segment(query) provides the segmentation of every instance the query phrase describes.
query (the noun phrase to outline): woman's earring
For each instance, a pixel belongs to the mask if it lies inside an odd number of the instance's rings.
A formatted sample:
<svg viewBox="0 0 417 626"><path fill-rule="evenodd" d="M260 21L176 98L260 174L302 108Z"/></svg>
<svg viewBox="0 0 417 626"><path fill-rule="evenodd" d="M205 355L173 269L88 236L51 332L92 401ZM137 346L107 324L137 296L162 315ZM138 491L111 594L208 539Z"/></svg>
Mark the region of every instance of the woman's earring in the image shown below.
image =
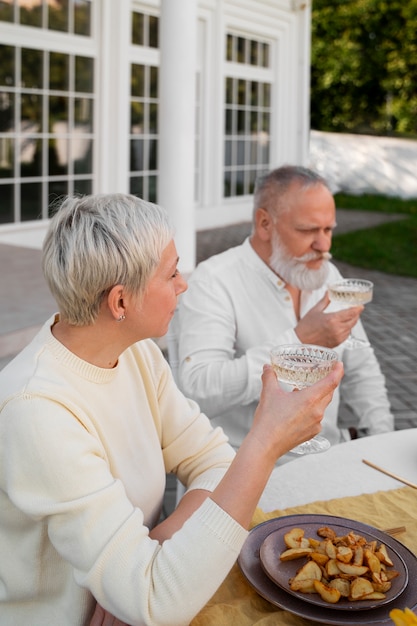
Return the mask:
<svg viewBox="0 0 417 626"><path fill-rule="evenodd" d="M117 321L121 322L122 321L126 318L125 314L121 314L123 315L120 315Z"/></svg>

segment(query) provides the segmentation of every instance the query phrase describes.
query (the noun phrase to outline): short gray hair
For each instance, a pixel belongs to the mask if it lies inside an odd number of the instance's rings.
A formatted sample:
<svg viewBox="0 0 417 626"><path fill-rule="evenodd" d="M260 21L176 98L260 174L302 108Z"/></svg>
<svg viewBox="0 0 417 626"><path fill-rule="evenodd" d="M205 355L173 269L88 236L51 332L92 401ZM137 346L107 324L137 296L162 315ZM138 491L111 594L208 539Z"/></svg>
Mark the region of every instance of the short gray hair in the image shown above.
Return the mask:
<svg viewBox="0 0 417 626"><path fill-rule="evenodd" d="M302 166L294 165L285 165L271 171L257 179L255 186L254 195L253 217L255 218L255 213L258 208L263 208L269 212L274 218L288 207L288 203L285 196L290 187L293 183L297 183L301 189L306 189L318 185L323 185L331 192L329 185L325 179L320 175L312 170Z"/></svg>
<svg viewBox="0 0 417 626"><path fill-rule="evenodd" d="M79 326L88 325L96 320L103 298L114 285L120 284L133 294L143 294L151 275L159 263L163 251L173 237L173 229L164 210L158 206L128 194L100 194L80 197L67 197L51 219L43 247L42 267L46 280L64 318L68 323Z"/></svg>

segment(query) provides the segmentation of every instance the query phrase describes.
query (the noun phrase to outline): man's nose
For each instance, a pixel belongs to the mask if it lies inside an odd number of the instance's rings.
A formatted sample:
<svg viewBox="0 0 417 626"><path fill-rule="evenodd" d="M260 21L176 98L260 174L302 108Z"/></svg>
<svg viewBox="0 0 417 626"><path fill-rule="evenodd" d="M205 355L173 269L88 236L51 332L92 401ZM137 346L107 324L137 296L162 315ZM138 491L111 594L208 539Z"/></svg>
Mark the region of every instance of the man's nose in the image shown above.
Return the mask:
<svg viewBox="0 0 417 626"><path fill-rule="evenodd" d="M326 252L330 250L331 246L331 242L332 238L330 233L323 231L319 231L313 243L313 248L322 252Z"/></svg>

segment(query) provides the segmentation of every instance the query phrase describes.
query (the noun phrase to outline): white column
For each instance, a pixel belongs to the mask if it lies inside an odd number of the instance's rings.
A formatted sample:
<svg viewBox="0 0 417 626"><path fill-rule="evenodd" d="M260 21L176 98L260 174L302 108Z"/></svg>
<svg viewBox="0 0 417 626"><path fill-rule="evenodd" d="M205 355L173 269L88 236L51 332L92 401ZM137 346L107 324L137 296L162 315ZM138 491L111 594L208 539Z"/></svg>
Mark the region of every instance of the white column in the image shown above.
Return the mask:
<svg viewBox="0 0 417 626"><path fill-rule="evenodd" d="M197 0L161 0L160 35L160 115L159 184L158 203L168 211L176 230L175 240L180 260L180 270L187 273L195 267L195 218L194 195L195 141L195 97L197 10Z"/></svg>
<svg viewBox="0 0 417 626"><path fill-rule="evenodd" d="M99 130L96 149L100 156L97 160L100 165L98 176L97 192L128 192L129 155L126 147L129 134L129 112L130 76L129 52L131 25L131 0L100 0L100 53L97 61L100 78L100 89L97 95L99 102L97 108L100 112L99 122L98 126Z"/></svg>

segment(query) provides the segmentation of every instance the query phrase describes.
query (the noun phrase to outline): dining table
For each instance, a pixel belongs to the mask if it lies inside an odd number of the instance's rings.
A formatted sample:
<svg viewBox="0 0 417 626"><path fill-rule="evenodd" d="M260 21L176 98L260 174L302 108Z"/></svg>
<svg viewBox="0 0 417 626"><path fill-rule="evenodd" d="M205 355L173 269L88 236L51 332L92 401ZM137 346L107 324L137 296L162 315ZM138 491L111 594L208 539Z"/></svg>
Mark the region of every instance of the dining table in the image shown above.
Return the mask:
<svg viewBox="0 0 417 626"><path fill-rule="evenodd" d="M276 467L272 472L255 512L249 534L237 562L212 598L193 620L190 626L314 626L328 624L338 626L394 626L389 614L392 608L409 608L417 613L417 427L360 438L333 446L325 452L300 456L294 456L294 460ZM375 608L360 607L346 610L314 604L278 585L260 557L262 545L272 532L281 537L283 530L299 526L309 529L317 523L359 533L363 530L372 538L386 544L404 565L404 580L397 593ZM404 531L394 537L387 535L384 530L404 526ZM383 470L395 476L388 476Z"/></svg>

